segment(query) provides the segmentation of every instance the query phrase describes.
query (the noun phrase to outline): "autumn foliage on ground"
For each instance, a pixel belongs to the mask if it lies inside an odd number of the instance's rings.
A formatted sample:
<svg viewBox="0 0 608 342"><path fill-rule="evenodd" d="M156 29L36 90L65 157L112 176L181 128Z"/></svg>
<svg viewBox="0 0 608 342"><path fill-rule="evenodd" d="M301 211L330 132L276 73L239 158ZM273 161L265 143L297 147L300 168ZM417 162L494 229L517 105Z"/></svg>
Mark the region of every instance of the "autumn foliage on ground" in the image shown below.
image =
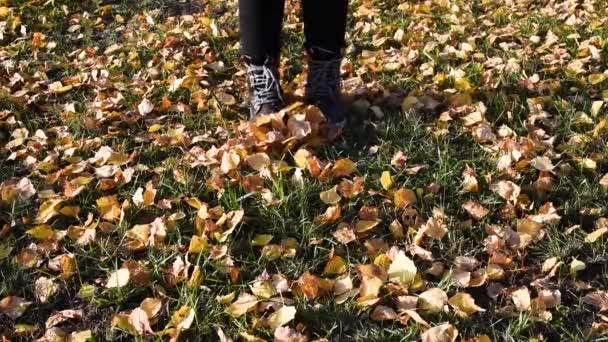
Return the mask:
<svg viewBox="0 0 608 342"><path fill-rule="evenodd" d="M283 111L248 122L244 71L239 55L236 1L146 1L0 0L0 335L4 341L170 340L309 341L580 341L606 338L608 331L608 146L608 7L603 0L351 0L348 43L341 77L352 120L342 136L329 129L321 112L300 102L306 75L299 1L287 1L282 74L289 105Z"/></svg>

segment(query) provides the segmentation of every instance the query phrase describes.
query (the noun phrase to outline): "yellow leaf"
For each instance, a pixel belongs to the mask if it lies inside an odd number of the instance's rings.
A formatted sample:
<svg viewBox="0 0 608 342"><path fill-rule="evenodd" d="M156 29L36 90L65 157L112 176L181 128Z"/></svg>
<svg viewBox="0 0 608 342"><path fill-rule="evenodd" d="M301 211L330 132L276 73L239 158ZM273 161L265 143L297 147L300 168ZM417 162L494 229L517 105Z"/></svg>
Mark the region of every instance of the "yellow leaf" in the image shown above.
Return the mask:
<svg viewBox="0 0 608 342"><path fill-rule="evenodd" d="M200 236L194 235L190 241L188 252L188 253L195 254L201 253L209 248L208 242L206 238Z"/></svg>
<svg viewBox="0 0 608 342"><path fill-rule="evenodd" d="M355 232L359 234L366 232L376 227L379 223L378 221L361 220L359 221L358 221L355 228Z"/></svg>
<svg viewBox="0 0 608 342"><path fill-rule="evenodd" d="M583 262L579 260L575 259L573 259L570 265L570 273L572 276L576 276L578 271L582 271L582 270L586 269L586 264Z"/></svg>
<svg viewBox="0 0 608 342"><path fill-rule="evenodd" d="M459 292L450 298L448 302L455 310L456 314L462 317L467 317L477 312L482 312L486 310L476 305L474 299L470 294L463 292Z"/></svg>
<svg viewBox="0 0 608 342"><path fill-rule="evenodd" d="M415 192L410 189L401 188L394 192L393 197L394 203L397 208L404 209L408 207L417 202L417 198Z"/></svg>
<svg viewBox="0 0 608 342"><path fill-rule="evenodd" d="M38 213L35 220L35 223L45 223L53 217L59 214L60 205L64 200L60 198L50 198L45 201L40 205Z"/></svg>
<svg viewBox="0 0 608 342"><path fill-rule="evenodd" d="M407 257L403 251L399 251L393 260L389 268L388 273L389 281L397 283L403 285L410 285L414 281L417 271L417 269L413 261L408 257Z"/></svg>
<svg viewBox="0 0 608 342"><path fill-rule="evenodd" d="M32 229L26 231L26 233L38 240L46 240L51 239L54 235L55 232L53 230L50 226L46 224L42 224Z"/></svg>
<svg viewBox="0 0 608 342"><path fill-rule="evenodd" d="M295 318L296 308L292 306L282 306L282 307L270 315L267 320L267 324L270 329L275 330L280 327L286 324Z"/></svg>
<svg viewBox="0 0 608 342"><path fill-rule="evenodd" d="M118 201L116 195L108 196L101 197L96 200L97 210L104 220L111 221L116 221L120 218L121 214L121 209Z"/></svg>
<svg viewBox="0 0 608 342"><path fill-rule="evenodd" d="M308 158L312 157L312 155L308 150L304 149L299 149L294 155L293 157L297 167L302 168L306 168L308 165Z"/></svg>
<svg viewBox="0 0 608 342"><path fill-rule="evenodd" d="M347 271L347 266L345 261L342 257L335 255L328 261L328 262L325 267L323 273L323 275L336 275L344 273Z"/></svg>
<svg viewBox="0 0 608 342"><path fill-rule="evenodd" d="M598 229L593 232L588 234L585 238L585 242L589 243L593 243L599 239L602 236L608 232L608 228L607 227L603 227Z"/></svg>
<svg viewBox="0 0 608 342"><path fill-rule="evenodd" d="M592 85L596 85L601 83L607 79L608 77L608 75L604 74L600 74L596 73L597 74L592 74L588 76L589 81Z"/></svg>
<svg viewBox="0 0 608 342"><path fill-rule="evenodd" d="M393 185L393 181L391 175L389 171L384 171L381 176L380 178L380 182L382 186L385 190L389 190L392 186Z"/></svg>
<svg viewBox="0 0 608 342"><path fill-rule="evenodd" d="M326 204L331 205L336 204L341 201L341 197L337 192L337 186L334 186L334 187L326 191L320 193L320 199Z"/></svg>
<svg viewBox="0 0 608 342"><path fill-rule="evenodd" d="M336 161L335 165L333 166L332 171L333 175L336 177L350 176L352 173L356 172L356 164L351 160L347 158L343 159L341 159Z"/></svg>
<svg viewBox="0 0 608 342"><path fill-rule="evenodd" d="M264 246L266 245L272 240L273 236L274 235L266 234L256 234L256 236L254 238L251 242L252 246Z"/></svg>
<svg viewBox="0 0 608 342"><path fill-rule="evenodd" d="M164 126L160 124L154 124L148 128L148 132L153 133L154 133L162 129Z"/></svg>
<svg viewBox="0 0 608 342"><path fill-rule="evenodd" d="M174 327L179 330L185 330L189 328L194 320L195 314L193 309L188 306L182 306L173 314L169 323L168 327Z"/></svg>

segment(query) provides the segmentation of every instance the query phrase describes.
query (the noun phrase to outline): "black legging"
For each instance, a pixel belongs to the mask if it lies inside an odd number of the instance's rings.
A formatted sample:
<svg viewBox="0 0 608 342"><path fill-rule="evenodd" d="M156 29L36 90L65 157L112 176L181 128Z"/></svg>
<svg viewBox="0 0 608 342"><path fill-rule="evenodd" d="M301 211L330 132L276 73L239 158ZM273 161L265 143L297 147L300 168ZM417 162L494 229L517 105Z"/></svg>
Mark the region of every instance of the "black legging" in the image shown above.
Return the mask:
<svg viewBox="0 0 608 342"><path fill-rule="evenodd" d="M263 64L268 57L278 60L281 43L281 32L285 0L239 0L240 26L242 51L243 55L248 57L253 64ZM338 54L344 46L348 0L302 0L303 6L304 28L306 40L306 49L317 48Z"/></svg>

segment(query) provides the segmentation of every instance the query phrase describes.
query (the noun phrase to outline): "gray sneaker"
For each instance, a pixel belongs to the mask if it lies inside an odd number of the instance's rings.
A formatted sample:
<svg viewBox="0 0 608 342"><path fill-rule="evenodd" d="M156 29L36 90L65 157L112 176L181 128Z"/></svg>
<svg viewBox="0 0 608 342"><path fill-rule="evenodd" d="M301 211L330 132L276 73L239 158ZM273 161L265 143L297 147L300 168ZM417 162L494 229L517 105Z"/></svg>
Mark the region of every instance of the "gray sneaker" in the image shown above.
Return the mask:
<svg viewBox="0 0 608 342"><path fill-rule="evenodd" d="M247 70L250 100L250 116L252 120L258 115L268 114L277 112L281 110L284 104L283 95L280 84L278 68L270 63L266 63L262 65L247 64Z"/></svg>
<svg viewBox="0 0 608 342"><path fill-rule="evenodd" d="M341 95L340 74L341 56L337 56L329 59L315 59L314 53L309 55L308 72L308 77L305 92L305 97L308 102L317 106L333 126L342 129L346 123L346 109Z"/></svg>

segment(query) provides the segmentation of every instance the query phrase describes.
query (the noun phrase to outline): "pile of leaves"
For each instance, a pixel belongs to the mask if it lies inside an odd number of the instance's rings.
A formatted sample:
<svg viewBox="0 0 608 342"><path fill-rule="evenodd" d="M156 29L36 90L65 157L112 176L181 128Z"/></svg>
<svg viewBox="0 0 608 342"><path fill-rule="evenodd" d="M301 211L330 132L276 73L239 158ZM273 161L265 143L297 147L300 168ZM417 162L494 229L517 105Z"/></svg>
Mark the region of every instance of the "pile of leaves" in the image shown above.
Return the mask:
<svg viewBox="0 0 608 342"><path fill-rule="evenodd" d="M510 1L430 0L424 1L352 0L347 53L342 65L343 86L352 121L342 136L328 125L318 108L301 103L306 67L301 57L302 23L299 1L287 2L282 76L289 103L282 111L247 121L245 73L239 59L237 1L184 2L152 0L137 2L0 0L0 231L0 334L4 340L70 341L129 339L282 341L416 339L428 342L459 341L546 341L600 339L608 333L607 235L608 231L608 68L608 7L600 0Z"/></svg>

